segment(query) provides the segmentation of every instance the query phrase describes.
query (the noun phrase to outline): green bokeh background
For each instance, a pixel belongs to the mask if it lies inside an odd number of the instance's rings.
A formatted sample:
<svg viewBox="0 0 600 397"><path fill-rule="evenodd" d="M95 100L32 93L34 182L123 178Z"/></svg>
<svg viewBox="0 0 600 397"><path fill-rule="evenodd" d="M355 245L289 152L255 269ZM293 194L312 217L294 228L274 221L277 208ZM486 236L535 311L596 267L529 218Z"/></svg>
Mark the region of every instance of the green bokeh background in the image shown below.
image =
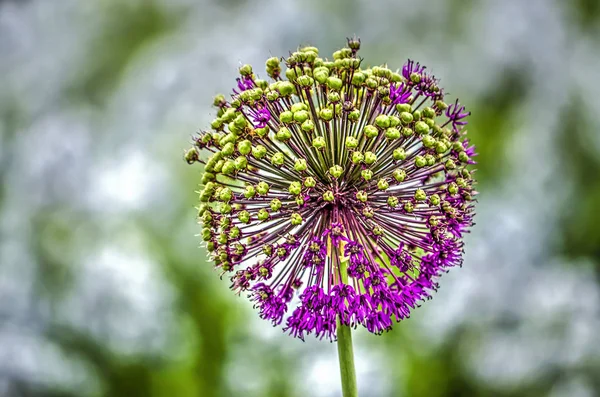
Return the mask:
<svg viewBox="0 0 600 397"><path fill-rule="evenodd" d="M294 340L259 319L248 301L232 294L207 262L198 240L194 208L200 168L187 166L181 157L193 133L211 121L213 95L231 90L239 65L251 62L260 73L266 57L285 55L300 44L318 45L324 55L344 46L347 35L359 34L366 63L400 67L409 56L429 66L452 96L460 97L472 112L469 132L478 149L479 198L477 224L468 239L464 266L441 278L441 291L391 332L379 337L358 329L355 339L360 396L576 396L600 396L600 96L600 3L596 0L442 0L420 1L130 0L0 0L0 396L255 396L259 397L340 396L335 343Z"/></svg>

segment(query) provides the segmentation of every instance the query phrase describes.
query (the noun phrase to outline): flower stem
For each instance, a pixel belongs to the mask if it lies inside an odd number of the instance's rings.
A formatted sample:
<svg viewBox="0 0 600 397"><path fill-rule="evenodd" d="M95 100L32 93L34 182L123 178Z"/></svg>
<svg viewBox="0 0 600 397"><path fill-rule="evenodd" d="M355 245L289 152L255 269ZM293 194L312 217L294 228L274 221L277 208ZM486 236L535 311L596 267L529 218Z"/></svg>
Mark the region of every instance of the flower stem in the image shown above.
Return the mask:
<svg viewBox="0 0 600 397"><path fill-rule="evenodd" d="M338 316L337 323L337 337L338 353L342 387L342 393L343 397L358 397L358 392L357 387L352 338L351 327L342 324ZM344 261L340 261L339 268L343 284L348 282L347 278L346 264Z"/></svg>
<svg viewBox="0 0 600 397"><path fill-rule="evenodd" d="M343 397L358 397L354 359L351 330L350 326L342 325L339 319L337 321L337 340L340 369L342 388L342 393Z"/></svg>

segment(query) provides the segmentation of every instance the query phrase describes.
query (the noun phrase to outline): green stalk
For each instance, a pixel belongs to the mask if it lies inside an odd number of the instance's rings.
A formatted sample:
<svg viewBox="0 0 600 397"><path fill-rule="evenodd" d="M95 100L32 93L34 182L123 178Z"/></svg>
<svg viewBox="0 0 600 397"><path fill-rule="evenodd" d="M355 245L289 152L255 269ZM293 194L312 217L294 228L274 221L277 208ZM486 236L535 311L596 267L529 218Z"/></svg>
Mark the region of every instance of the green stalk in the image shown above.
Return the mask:
<svg viewBox="0 0 600 397"><path fill-rule="evenodd" d="M338 353L342 387L342 393L343 397L358 397L358 393L355 368L351 328L346 325L342 325L338 316L337 323L337 337ZM343 283L347 283L346 263L340 260L340 271Z"/></svg>

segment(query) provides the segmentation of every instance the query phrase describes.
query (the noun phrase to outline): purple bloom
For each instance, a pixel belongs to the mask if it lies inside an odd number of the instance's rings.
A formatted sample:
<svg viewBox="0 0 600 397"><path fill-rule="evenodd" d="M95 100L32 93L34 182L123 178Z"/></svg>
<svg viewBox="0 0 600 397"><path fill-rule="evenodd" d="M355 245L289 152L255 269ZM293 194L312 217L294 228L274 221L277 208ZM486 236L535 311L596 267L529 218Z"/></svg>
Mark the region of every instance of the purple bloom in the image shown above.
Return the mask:
<svg viewBox="0 0 600 397"><path fill-rule="evenodd" d="M210 154L205 162L199 211L202 238L217 270L229 275L234 291L248 293L261 317L301 340L309 335L335 340L337 322L353 327L362 326L376 335L391 329L394 323L405 318L438 288L438 278L451 268L461 266L464 247L463 238L474 222L475 182L471 168L477 152L466 137L466 119L469 114L457 100L447 106L437 78L425 72L425 67L409 59L398 74L384 67L362 70L357 55L359 41L352 39L351 47L337 51L335 67L326 67L313 46L292 53L285 64L295 72L291 81L281 80L281 58L270 58L266 64L271 83L256 78L249 64L242 66L230 103L220 95L214 102L219 114L211 124L213 131L201 133L186 160L191 163L200 161L200 153Z"/></svg>

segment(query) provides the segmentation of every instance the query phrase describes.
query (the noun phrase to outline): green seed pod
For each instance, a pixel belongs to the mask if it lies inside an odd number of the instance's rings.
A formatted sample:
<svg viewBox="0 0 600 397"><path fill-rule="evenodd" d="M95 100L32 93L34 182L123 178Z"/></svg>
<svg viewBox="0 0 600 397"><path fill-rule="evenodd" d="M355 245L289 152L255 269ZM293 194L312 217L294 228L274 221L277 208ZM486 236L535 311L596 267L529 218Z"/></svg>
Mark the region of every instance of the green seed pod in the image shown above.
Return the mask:
<svg viewBox="0 0 600 397"><path fill-rule="evenodd" d="M256 187L256 191L260 194L263 195L267 195L269 191L269 186L266 182L262 181L264 182L259 182Z"/></svg>
<svg viewBox="0 0 600 397"><path fill-rule="evenodd" d="M318 150L322 150L326 147L326 143L323 137L317 136L319 137L315 137L312 141L312 146Z"/></svg>
<svg viewBox="0 0 600 397"><path fill-rule="evenodd" d="M307 177L304 179L304 183L303 183L306 188L312 188L316 186L316 182L314 178L312 177Z"/></svg>
<svg viewBox="0 0 600 397"><path fill-rule="evenodd" d="M385 129L390 127L390 120L389 116L385 115L382 114L382 115L377 116L375 120L375 124L378 125L376 126L382 129Z"/></svg>
<svg viewBox="0 0 600 397"><path fill-rule="evenodd" d="M399 130L395 128L392 127L387 129L385 135L388 140L392 140L399 139L401 135Z"/></svg>
<svg viewBox="0 0 600 397"><path fill-rule="evenodd" d="M253 186L249 185L245 187L244 197L248 199L249 199L253 198L256 194L256 190Z"/></svg>
<svg viewBox="0 0 600 397"><path fill-rule="evenodd" d="M421 168L427 165L427 162L424 156L419 155L415 157L415 165L417 168Z"/></svg>
<svg viewBox="0 0 600 397"><path fill-rule="evenodd" d="M331 176L337 179L338 178L342 175L344 171L343 167L342 167L338 165L333 165L335 166L330 167L329 172Z"/></svg>
<svg viewBox="0 0 600 397"><path fill-rule="evenodd" d="M358 145L358 140L352 136L350 136L346 138L345 145L347 149L351 150L355 149Z"/></svg>
<svg viewBox="0 0 600 397"><path fill-rule="evenodd" d="M430 133L429 132L429 127L426 123L422 121L417 121L419 122L415 123L415 131L418 135L422 135Z"/></svg>
<svg viewBox="0 0 600 397"><path fill-rule="evenodd" d="M393 208L397 207L399 203L399 199L397 197L393 196L389 196L387 200L387 204L392 208Z"/></svg>
<svg viewBox="0 0 600 397"><path fill-rule="evenodd" d="M302 123L301 128L304 132L309 133L313 131L315 127L315 125L313 121L309 119L308 119Z"/></svg>
<svg viewBox="0 0 600 397"><path fill-rule="evenodd" d="M357 151L355 151L352 153L352 157L351 161L355 164L359 164L363 162L364 160L364 156L361 152Z"/></svg>
<svg viewBox="0 0 600 397"><path fill-rule="evenodd" d="M288 189L289 193L296 196L300 194L302 189L302 184L301 186L300 182L295 181L291 183Z"/></svg>
<svg viewBox="0 0 600 397"><path fill-rule="evenodd" d="M333 90L339 90L342 88L343 84L342 80L340 78L332 76L330 76L329 78L328 76L326 83L329 88Z"/></svg>
<svg viewBox="0 0 600 397"><path fill-rule="evenodd" d="M259 221L265 221L269 219L269 214L267 210L263 208L264 209L260 209L257 213L257 217Z"/></svg>
<svg viewBox="0 0 600 397"><path fill-rule="evenodd" d="M298 159L295 161L294 168L297 172L302 172L306 170L307 168L307 163L305 159Z"/></svg>
<svg viewBox="0 0 600 397"><path fill-rule="evenodd" d="M283 165L285 160L284 154L280 152L276 152L271 158L271 164L277 167L279 167Z"/></svg>
<svg viewBox="0 0 600 397"><path fill-rule="evenodd" d="M324 108L319 111L319 118L320 118L325 121L329 121L333 119L334 113L332 109L326 108Z"/></svg>
<svg viewBox="0 0 600 397"><path fill-rule="evenodd" d="M262 145L258 145L252 148L252 156L257 159L262 159L267 153L267 148Z"/></svg>
<svg viewBox="0 0 600 397"><path fill-rule="evenodd" d="M356 192L355 196L358 201L363 202L363 203L367 201L368 197L367 193L366 192L361 190L361 191Z"/></svg>
<svg viewBox="0 0 600 397"><path fill-rule="evenodd" d="M373 138L377 137L379 132L377 128L375 126L371 125L367 125L363 128L363 132L366 137L370 139Z"/></svg>
<svg viewBox="0 0 600 397"><path fill-rule="evenodd" d="M251 217L249 212L245 210L238 212L237 216L240 222L247 224L251 221L250 220Z"/></svg>
<svg viewBox="0 0 600 397"><path fill-rule="evenodd" d="M277 133L276 134L276 139L281 142L285 142L289 140L290 139L292 135L289 129L285 127L281 127Z"/></svg>
<svg viewBox="0 0 600 397"><path fill-rule="evenodd" d="M407 155L406 154L404 149L402 148L398 148L394 150L392 156L395 161L400 161L405 160Z"/></svg>
<svg viewBox="0 0 600 397"><path fill-rule="evenodd" d="M326 191L323 195L323 200L327 202L333 202L335 199L334 193L331 191Z"/></svg>
<svg viewBox="0 0 600 397"><path fill-rule="evenodd" d="M368 169L365 169L361 171L361 177L366 181L368 181L372 179L373 175L373 171L372 171Z"/></svg>
<svg viewBox="0 0 600 397"><path fill-rule="evenodd" d="M364 153L364 161L367 165L371 165L377 161L377 157L375 153L368 151Z"/></svg>
<svg viewBox="0 0 600 397"><path fill-rule="evenodd" d="M392 175L397 182L403 182L406 178L407 174L405 170L401 169L397 169L393 171Z"/></svg>
<svg viewBox="0 0 600 397"><path fill-rule="evenodd" d="M412 114L407 112L402 112L404 113L400 113L400 117L401 123L405 126L409 125L412 121L413 123L413 116Z"/></svg>
<svg viewBox="0 0 600 397"><path fill-rule="evenodd" d="M280 200L276 198L272 200L271 199L270 206L271 210L275 212L279 210L282 206L282 204Z"/></svg>
<svg viewBox="0 0 600 397"><path fill-rule="evenodd" d="M248 161L246 157L244 156L239 156L235 159L234 163L236 170L239 171L246 169L248 165Z"/></svg>
<svg viewBox="0 0 600 397"><path fill-rule="evenodd" d="M416 201L425 201L427 198L425 191L419 188L420 189L417 189L414 195L414 197Z"/></svg>
<svg viewBox="0 0 600 397"><path fill-rule="evenodd" d="M248 155L251 153L252 149L252 145L250 141L248 140L243 140L239 142L238 141L237 148L238 152L243 155Z"/></svg>
<svg viewBox="0 0 600 397"><path fill-rule="evenodd" d="M293 213L290 218L290 221L292 225L296 226L302 224L303 220L301 215L297 213Z"/></svg>
<svg viewBox="0 0 600 397"><path fill-rule="evenodd" d="M389 184L387 180L382 178L380 180L379 178L377 185L378 189L384 191L388 189L389 188Z"/></svg>

